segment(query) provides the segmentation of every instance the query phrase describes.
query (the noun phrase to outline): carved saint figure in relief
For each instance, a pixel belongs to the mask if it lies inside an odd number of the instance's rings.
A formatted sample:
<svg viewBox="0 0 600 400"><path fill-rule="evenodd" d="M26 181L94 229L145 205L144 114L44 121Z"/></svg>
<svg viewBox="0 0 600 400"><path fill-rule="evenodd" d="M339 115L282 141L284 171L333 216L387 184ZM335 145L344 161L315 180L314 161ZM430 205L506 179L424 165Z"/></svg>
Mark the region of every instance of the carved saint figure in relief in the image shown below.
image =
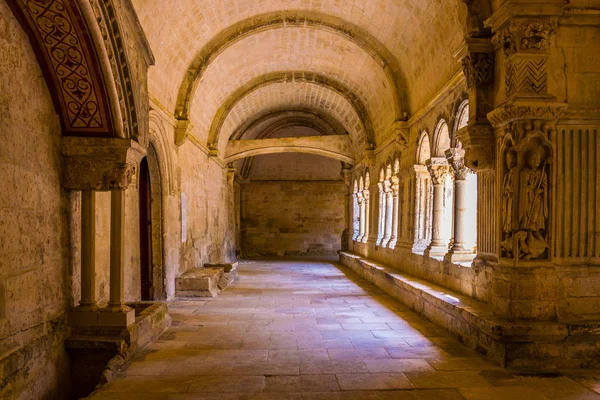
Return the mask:
<svg viewBox="0 0 600 400"><path fill-rule="evenodd" d="M548 216L547 186L548 184L546 172L545 173L546 160L542 161L545 151L540 148L536 148L529 151L526 158L527 165L521 170L520 177L520 192L521 194L519 206L519 224L521 229L534 232L539 235L539 231L546 229L546 220Z"/></svg>
<svg viewBox="0 0 600 400"><path fill-rule="evenodd" d="M520 245L520 250L523 254L526 260L536 258L543 254L545 249L549 247L546 239L542 235L542 231L546 231L546 221L548 217L548 178L545 169L547 161L545 158L545 151L539 147L529 151L526 156L526 161L527 165L521 170L520 175L519 225L521 230L515 235Z"/></svg>
<svg viewBox="0 0 600 400"><path fill-rule="evenodd" d="M516 180L517 153L512 149L506 153L506 162L508 171L505 175L503 182L503 201L502 205L503 225L503 232L509 234L512 232L513 218L513 210L514 188L513 184Z"/></svg>

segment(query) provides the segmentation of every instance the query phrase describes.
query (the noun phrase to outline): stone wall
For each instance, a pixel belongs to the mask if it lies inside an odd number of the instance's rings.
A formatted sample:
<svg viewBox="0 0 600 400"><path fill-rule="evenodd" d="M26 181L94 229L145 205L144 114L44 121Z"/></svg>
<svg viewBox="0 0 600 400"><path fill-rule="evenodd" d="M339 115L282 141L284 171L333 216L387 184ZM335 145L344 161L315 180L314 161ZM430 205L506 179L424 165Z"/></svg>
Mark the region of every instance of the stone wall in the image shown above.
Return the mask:
<svg viewBox="0 0 600 400"><path fill-rule="evenodd" d="M341 238L344 227L344 183L335 181L256 181L243 184L242 190L241 226L242 232L242 257L271 256L307 256L335 255L341 246Z"/></svg>
<svg viewBox="0 0 600 400"><path fill-rule="evenodd" d="M67 388L64 379L66 358L62 343L65 333L65 313L70 302L70 282L67 253L68 247L67 197L60 187L61 164L60 159L60 124L47 87L27 37L4 1L0 5L0 128L0 398L62 398Z"/></svg>

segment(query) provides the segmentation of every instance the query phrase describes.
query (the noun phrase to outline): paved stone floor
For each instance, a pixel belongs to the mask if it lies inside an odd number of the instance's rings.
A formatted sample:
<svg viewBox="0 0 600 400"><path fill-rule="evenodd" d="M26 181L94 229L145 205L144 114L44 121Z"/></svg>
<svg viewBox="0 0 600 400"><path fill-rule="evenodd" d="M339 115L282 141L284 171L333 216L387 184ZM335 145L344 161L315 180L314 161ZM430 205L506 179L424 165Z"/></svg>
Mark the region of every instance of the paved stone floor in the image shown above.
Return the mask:
<svg viewBox="0 0 600 400"><path fill-rule="evenodd" d="M283 261L257 261L240 263L240 280L213 300L173 301L170 306L173 325L160 339L143 351L123 374L91 398L96 399L174 400L179 399L214 400L266 399L381 400L386 399L437 400L600 399L600 371L574 371L543 377L518 374L500 369L454 339L445 332L344 268L328 262Z"/></svg>

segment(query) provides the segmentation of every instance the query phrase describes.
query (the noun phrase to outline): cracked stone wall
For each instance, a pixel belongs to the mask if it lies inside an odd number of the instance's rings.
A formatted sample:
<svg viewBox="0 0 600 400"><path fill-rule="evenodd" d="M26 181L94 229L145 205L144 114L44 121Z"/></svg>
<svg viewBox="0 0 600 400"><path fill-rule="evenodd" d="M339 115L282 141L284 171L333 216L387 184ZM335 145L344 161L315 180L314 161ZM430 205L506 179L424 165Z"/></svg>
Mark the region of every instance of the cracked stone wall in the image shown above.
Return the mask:
<svg viewBox="0 0 600 400"><path fill-rule="evenodd" d="M61 397L66 387L64 377L66 359L62 343L64 336L65 313L69 303L70 281L67 256L68 244L66 209L68 200L60 187L60 125L47 87L28 39L4 1L0 5L0 233L0 399L17 397L27 399Z"/></svg>

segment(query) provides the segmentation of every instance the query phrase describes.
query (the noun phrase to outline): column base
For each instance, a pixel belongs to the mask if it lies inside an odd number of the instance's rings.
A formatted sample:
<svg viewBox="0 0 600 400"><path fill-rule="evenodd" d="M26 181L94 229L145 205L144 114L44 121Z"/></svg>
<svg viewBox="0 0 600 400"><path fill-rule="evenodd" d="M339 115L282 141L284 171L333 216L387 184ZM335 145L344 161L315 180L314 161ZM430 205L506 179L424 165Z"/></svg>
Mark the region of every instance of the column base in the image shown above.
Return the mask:
<svg viewBox="0 0 600 400"><path fill-rule="evenodd" d="M449 262L456 263L471 263L475 259L476 255L475 253L464 250L450 250L450 252L445 255L444 260Z"/></svg>
<svg viewBox="0 0 600 400"><path fill-rule="evenodd" d="M446 246L436 246L430 245L424 252L424 256L435 258L441 258L445 257L448 252L448 247Z"/></svg>
<svg viewBox="0 0 600 400"><path fill-rule="evenodd" d="M135 322L135 310L125 305L119 306L109 306L101 310L98 314L98 321L97 325L107 327L126 327L130 325Z"/></svg>
<svg viewBox="0 0 600 400"><path fill-rule="evenodd" d="M94 326L98 326L98 319L99 309L97 308L93 310L87 307L83 307L79 306L72 311L68 313L68 322L71 327Z"/></svg>

